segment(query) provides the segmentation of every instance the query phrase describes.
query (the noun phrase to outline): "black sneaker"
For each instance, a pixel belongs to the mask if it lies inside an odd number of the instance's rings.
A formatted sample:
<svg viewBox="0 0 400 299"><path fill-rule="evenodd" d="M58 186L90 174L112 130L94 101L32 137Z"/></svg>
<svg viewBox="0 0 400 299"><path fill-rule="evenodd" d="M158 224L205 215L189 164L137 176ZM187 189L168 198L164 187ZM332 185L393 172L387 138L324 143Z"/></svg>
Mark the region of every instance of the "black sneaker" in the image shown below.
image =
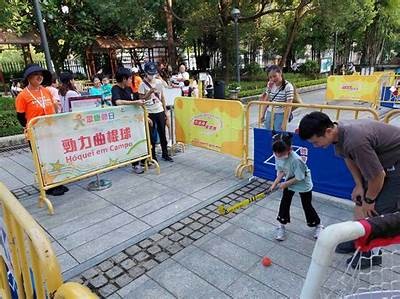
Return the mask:
<svg viewBox="0 0 400 299"><path fill-rule="evenodd" d="M65 192L63 188L60 187L62 186L59 186L46 190L46 194L48 195L59 196L64 195Z"/></svg>
<svg viewBox="0 0 400 299"><path fill-rule="evenodd" d="M64 191L64 192L68 192L69 190L69 188L63 185L62 185L58 187Z"/></svg>
<svg viewBox="0 0 400 299"><path fill-rule="evenodd" d="M171 156L167 155L163 155L162 158L166 161L170 162L174 162L174 161Z"/></svg>
<svg viewBox="0 0 400 299"><path fill-rule="evenodd" d="M337 245L335 252L341 254L346 254L353 253L356 251L354 243L354 241L346 241L348 242L343 242Z"/></svg>
<svg viewBox="0 0 400 299"><path fill-rule="evenodd" d="M354 259L351 257L346 261L348 265L349 264L351 263L351 267L354 269L358 268L358 267L363 270L364 269L370 268L373 266L377 266L382 264L382 252L380 249L377 255L373 255L371 251L366 252L364 253L358 252ZM361 257L361 261L359 264L360 256Z"/></svg>

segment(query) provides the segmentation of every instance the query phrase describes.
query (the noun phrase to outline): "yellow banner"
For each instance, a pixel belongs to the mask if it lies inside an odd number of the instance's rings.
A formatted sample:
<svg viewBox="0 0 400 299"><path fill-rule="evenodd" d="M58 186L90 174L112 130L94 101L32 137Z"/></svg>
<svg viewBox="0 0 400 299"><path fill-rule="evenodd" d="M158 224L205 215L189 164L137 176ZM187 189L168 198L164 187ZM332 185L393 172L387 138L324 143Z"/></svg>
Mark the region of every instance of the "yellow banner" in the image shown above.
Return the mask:
<svg viewBox="0 0 400 299"><path fill-rule="evenodd" d="M208 149L241 158L243 156L244 140L244 106L238 101L226 100L204 99L179 97L175 99L175 109L176 137L177 141Z"/></svg>
<svg viewBox="0 0 400 299"><path fill-rule="evenodd" d="M327 84L326 97L326 101L341 100L360 101L369 102L373 104L377 105L380 97L380 93L381 79L382 75L373 75L365 76L353 75L348 76L332 76L328 77Z"/></svg>

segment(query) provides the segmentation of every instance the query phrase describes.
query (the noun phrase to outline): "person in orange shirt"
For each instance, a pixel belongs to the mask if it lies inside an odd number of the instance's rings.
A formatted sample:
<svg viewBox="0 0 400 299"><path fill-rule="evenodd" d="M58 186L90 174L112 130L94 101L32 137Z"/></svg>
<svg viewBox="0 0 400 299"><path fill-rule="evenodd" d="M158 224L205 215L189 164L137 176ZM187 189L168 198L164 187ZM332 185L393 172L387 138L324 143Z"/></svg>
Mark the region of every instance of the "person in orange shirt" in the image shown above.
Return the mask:
<svg viewBox="0 0 400 299"><path fill-rule="evenodd" d="M58 104L53 98L49 90L42 86L51 85L52 75L49 71L44 69L37 64L29 64L24 71L24 84L26 87L17 95L15 104L16 106L17 117L22 127L26 128L27 124L34 118L40 116L54 114L57 112ZM60 186L47 190L46 193L51 195L58 196L63 194L68 191L68 188L64 186Z"/></svg>
<svg viewBox="0 0 400 299"><path fill-rule="evenodd" d="M141 84L143 80L142 79L139 74L139 70L137 67L133 67L132 70L132 81L131 88L133 92L133 100L135 101L139 100L139 93L138 91Z"/></svg>
<svg viewBox="0 0 400 299"><path fill-rule="evenodd" d="M42 68L36 64L32 64L27 66L24 72L24 85L26 86L18 95L15 102L17 114L17 117L21 125L25 128L28 123L35 117L56 113L58 106L54 100L49 90L41 85L50 85L51 83L52 76L50 72Z"/></svg>

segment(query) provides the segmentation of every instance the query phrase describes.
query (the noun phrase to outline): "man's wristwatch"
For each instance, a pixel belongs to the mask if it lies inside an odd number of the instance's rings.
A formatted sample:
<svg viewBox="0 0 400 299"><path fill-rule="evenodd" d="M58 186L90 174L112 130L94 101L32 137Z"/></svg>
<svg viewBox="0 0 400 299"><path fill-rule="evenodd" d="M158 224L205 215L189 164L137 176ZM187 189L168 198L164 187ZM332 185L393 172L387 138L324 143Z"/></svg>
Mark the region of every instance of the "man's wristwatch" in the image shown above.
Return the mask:
<svg viewBox="0 0 400 299"><path fill-rule="evenodd" d="M375 203L375 199L370 199L372 198L365 197L364 200L367 204L371 204Z"/></svg>

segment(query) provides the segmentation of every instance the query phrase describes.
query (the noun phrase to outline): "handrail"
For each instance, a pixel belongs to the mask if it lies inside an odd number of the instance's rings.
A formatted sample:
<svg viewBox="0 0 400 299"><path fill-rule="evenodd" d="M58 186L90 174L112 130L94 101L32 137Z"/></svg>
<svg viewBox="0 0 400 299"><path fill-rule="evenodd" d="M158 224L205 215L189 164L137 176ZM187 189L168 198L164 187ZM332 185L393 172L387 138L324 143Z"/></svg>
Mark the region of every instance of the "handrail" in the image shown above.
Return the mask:
<svg viewBox="0 0 400 299"><path fill-rule="evenodd" d="M400 110L393 110L391 111L385 115L384 120L383 118L383 122L388 123L389 125L390 121L394 118L395 115L400 116Z"/></svg>
<svg viewBox="0 0 400 299"><path fill-rule="evenodd" d="M50 243L43 230L21 204L7 188L4 184L0 182L0 201L7 239L7 245L10 251L12 270L14 278L18 287L18 298L34 298L33 293L38 298L52 297L63 283L60 266ZM6 265L2 257L0 260L0 293L6 298L11 298L10 291L7 284L8 282L7 272L4 270ZM86 287L84 294L92 294ZM85 298L80 296L68 298ZM86 297L89 298L97 298L95 297Z"/></svg>

